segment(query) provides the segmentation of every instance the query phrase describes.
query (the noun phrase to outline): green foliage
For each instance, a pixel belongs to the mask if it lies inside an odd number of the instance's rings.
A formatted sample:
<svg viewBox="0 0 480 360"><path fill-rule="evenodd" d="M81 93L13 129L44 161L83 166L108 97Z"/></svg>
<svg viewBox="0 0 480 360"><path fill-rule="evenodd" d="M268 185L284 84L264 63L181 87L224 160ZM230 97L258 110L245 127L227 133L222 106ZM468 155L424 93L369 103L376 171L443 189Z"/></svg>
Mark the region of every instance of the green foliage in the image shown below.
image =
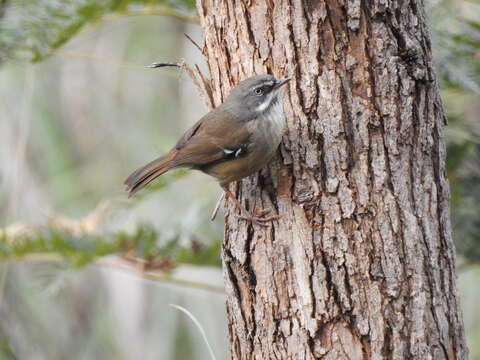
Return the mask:
<svg viewBox="0 0 480 360"><path fill-rule="evenodd" d="M434 57L444 93L444 97L448 110L450 126L447 133L448 151L447 168L452 189L452 213L455 237L459 253L469 261L480 261L480 222L478 215L480 211L479 190L476 185L479 181L478 170L480 159L480 133L471 127L465 120L465 114L455 109L458 95L463 96L472 92L480 92L480 63L477 58L480 53L480 22L466 19L445 0L426 2L431 23ZM4 14L0 26L0 61L4 59L26 59L32 61L40 61L64 44L85 26L111 15L120 16L135 14L160 14L180 17L191 16L194 11L194 0L11 0L5 3L0 1L0 14ZM118 251L118 246L112 239L102 242L103 237L99 238L98 250L84 238L84 244L88 249L82 252L76 248L77 242L64 234L49 233L45 239L40 238L23 240L25 248L16 249L21 253L29 249L56 247L63 249L62 255L68 257L74 264L82 264L90 261L97 256ZM163 177L134 198L140 200L152 192L164 188L173 178L185 176L185 171L180 171L169 177ZM170 243L169 248L177 249L175 253L182 261L197 262L200 254L193 255L184 249L178 249ZM140 247L142 257L147 257L155 241L144 232L141 236L144 240Z"/></svg>
<svg viewBox="0 0 480 360"><path fill-rule="evenodd" d="M127 14L131 11L159 10L151 13L159 14L163 12L167 15L183 17L181 16L192 13L194 6L194 0L181 0L177 1L161 0L10 0L4 10L4 18L0 24L0 60L15 58L20 59L25 59L35 62L43 59L74 36L85 24L97 21L103 16L113 13L120 14Z"/></svg>
<svg viewBox="0 0 480 360"><path fill-rule="evenodd" d="M455 6L460 4L439 0L427 2L432 32L433 52L442 89L442 95L447 111L449 125L446 130L447 150L447 161L446 165L451 187L452 201L452 219L453 231L457 252L466 264L480 261L480 187L480 128L476 119L470 113L476 100L474 93L480 93L480 63L477 58L480 53L480 24L474 14L470 14L470 20L463 17ZM478 4L478 1L467 2L464 4Z"/></svg>
<svg viewBox="0 0 480 360"><path fill-rule="evenodd" d="M160 244L158 238L158 234L151 228L147 226L141 226L132 234L121 231L116 233L94 236L78 236L52 229L41 231L33 235L12 239L6 237L0 238L0 260L17 260L25 257L46 254L56 254L67 260L73 267L79 267L94 261L99 258L108 255L118 255L133 262L141 262L145 269L151 269L168 270L180 264L190 264L219 266L219 255L220 240L216 239L208 245L201 244L194 239L186 246L181 244L179 236L175 234L167 241Z"/></svg>
<svg viewBox="0 0 480 360"><path fill-rule="evenodd" d="M480 47L480 23L463 18L459 13L452 8L452 4L443 0L429 2L429 18L431 22L432 38L434 57L437 69L443 88L453 88L476 92L480 92L480 84L478 75L480 72L480 65L477 58Z"/></svg>
<svg viewBox="0 0 480 360"><path fill-rule="evenodd" d="M445 36L434 47L436 55L440 57L439 65L443 90L442 95L447 112L449 124L446 130L447 150L447 170L451 188L451 200L453 233L457 250L464 265L480 262L480 130L480 125L474 113L475 104L479 96L474 93L479 91L480 65L476 57L480 52L480 24L466 21L460 21L457 16L452 14L445 15L445 20L449 25L444 25L444 32L451 35Z"/></svg>
<svg viewBox="0 0 480 360"><path fill-rule="evenodd" d="M457 253L461 255L465 264L480 263L480 151L480 136L477 136L477 143L466 140L460 144L450 143L448 150L448 154L447 165L449 165L449 177L451 186L452 200L452 223L454 231L454 238L456 243Z"/></svg>

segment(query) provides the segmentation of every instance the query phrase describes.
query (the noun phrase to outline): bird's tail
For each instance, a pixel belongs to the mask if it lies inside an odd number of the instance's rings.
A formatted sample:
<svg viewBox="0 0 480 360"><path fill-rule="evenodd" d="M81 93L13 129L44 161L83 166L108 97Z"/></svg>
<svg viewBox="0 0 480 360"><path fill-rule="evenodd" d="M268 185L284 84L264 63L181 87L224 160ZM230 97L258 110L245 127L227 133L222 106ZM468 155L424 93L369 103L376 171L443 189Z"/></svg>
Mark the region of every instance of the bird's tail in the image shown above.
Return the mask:
<svg viewBox="0 0 480 360"><path fill-rule="evenodd" d="M173 163L176 153L172 151L167 154L156 159L152 161L146 165L140 168L135 171L126 179L124 183L129 194L129 197L135 194L135 193L143 188L159 176L165 173L175 167Z"/></svg>

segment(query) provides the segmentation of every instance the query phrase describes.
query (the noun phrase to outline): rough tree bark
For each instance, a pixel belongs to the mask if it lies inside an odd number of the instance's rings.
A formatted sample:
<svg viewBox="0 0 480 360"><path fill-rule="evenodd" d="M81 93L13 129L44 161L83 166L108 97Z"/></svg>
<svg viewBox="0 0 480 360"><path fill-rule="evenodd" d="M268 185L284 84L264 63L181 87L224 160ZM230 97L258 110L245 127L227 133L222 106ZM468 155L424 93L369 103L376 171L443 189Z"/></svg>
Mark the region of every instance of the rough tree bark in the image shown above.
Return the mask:
<svg viewBox="0 0 480 360"><path fill-rule="evenodd" d="M284 97L287 128L278 157L266 170L230 187L248 208L272 208L282 217L269 228L252 226L232 216L236 209L230 204L228 209L222 258L228 298L227 309L232 359L465 359L467 354L456 286L455 263L449 216L449 189L445 173L444 114L432 65L431 48L423 3L419 0L326 0L322 1L280 0L231 1L219 0L196 0L206 43L204 50L209 71L214 104L218 105L237 81L255 74L269 72L279 76L293 76L289 91Z"/></svg>

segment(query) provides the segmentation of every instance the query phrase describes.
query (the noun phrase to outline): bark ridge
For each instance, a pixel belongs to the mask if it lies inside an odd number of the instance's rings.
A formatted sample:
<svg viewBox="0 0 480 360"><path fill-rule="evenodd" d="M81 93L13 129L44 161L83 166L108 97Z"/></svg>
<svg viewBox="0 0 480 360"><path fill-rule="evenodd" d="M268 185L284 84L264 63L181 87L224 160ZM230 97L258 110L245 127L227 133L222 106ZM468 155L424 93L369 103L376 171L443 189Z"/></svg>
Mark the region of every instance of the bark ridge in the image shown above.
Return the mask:
<svg viewBox="0 0 480 360"><path fill-rule="evenodd" d="M231 206L227 215L222 258L228 298L227 307L232 359L465 359L467 355L456 287L454 250L449 217L449 188L445 173L444 114L435 77L423 3L418 0L342 0L336 1L266 0L244 1L198 0L197 4L205 39L205 53L215 105L219 104L236 82L252 75L269 72L277 76L293 76L288 95L284 97L287 128L278 157L268 169L233 186L240 200L250 208L273 208L282 218L267 229L249 225L231 216L235 209Z"/></svg>

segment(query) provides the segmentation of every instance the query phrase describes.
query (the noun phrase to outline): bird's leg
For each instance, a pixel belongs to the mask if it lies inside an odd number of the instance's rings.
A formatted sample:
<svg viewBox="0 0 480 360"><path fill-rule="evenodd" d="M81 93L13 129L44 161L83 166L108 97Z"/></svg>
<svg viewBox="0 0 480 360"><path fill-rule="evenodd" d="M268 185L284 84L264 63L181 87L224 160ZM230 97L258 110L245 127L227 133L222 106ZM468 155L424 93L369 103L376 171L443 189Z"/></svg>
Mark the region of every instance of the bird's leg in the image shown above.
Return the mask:
<svg viewBox="0 0 480 360"><path fill-rule="evenodd" d="M226 198L230 198L234 202L235 206L244 214L238 215L234 215L237 217L258 225L263 226L267 226L267 223L280 218L278 215L274 215L266 217L266 215L272 210L262 210L260 213L256 214L248 210L238 201L233 193L225 185L224 189Z"/></svg>

